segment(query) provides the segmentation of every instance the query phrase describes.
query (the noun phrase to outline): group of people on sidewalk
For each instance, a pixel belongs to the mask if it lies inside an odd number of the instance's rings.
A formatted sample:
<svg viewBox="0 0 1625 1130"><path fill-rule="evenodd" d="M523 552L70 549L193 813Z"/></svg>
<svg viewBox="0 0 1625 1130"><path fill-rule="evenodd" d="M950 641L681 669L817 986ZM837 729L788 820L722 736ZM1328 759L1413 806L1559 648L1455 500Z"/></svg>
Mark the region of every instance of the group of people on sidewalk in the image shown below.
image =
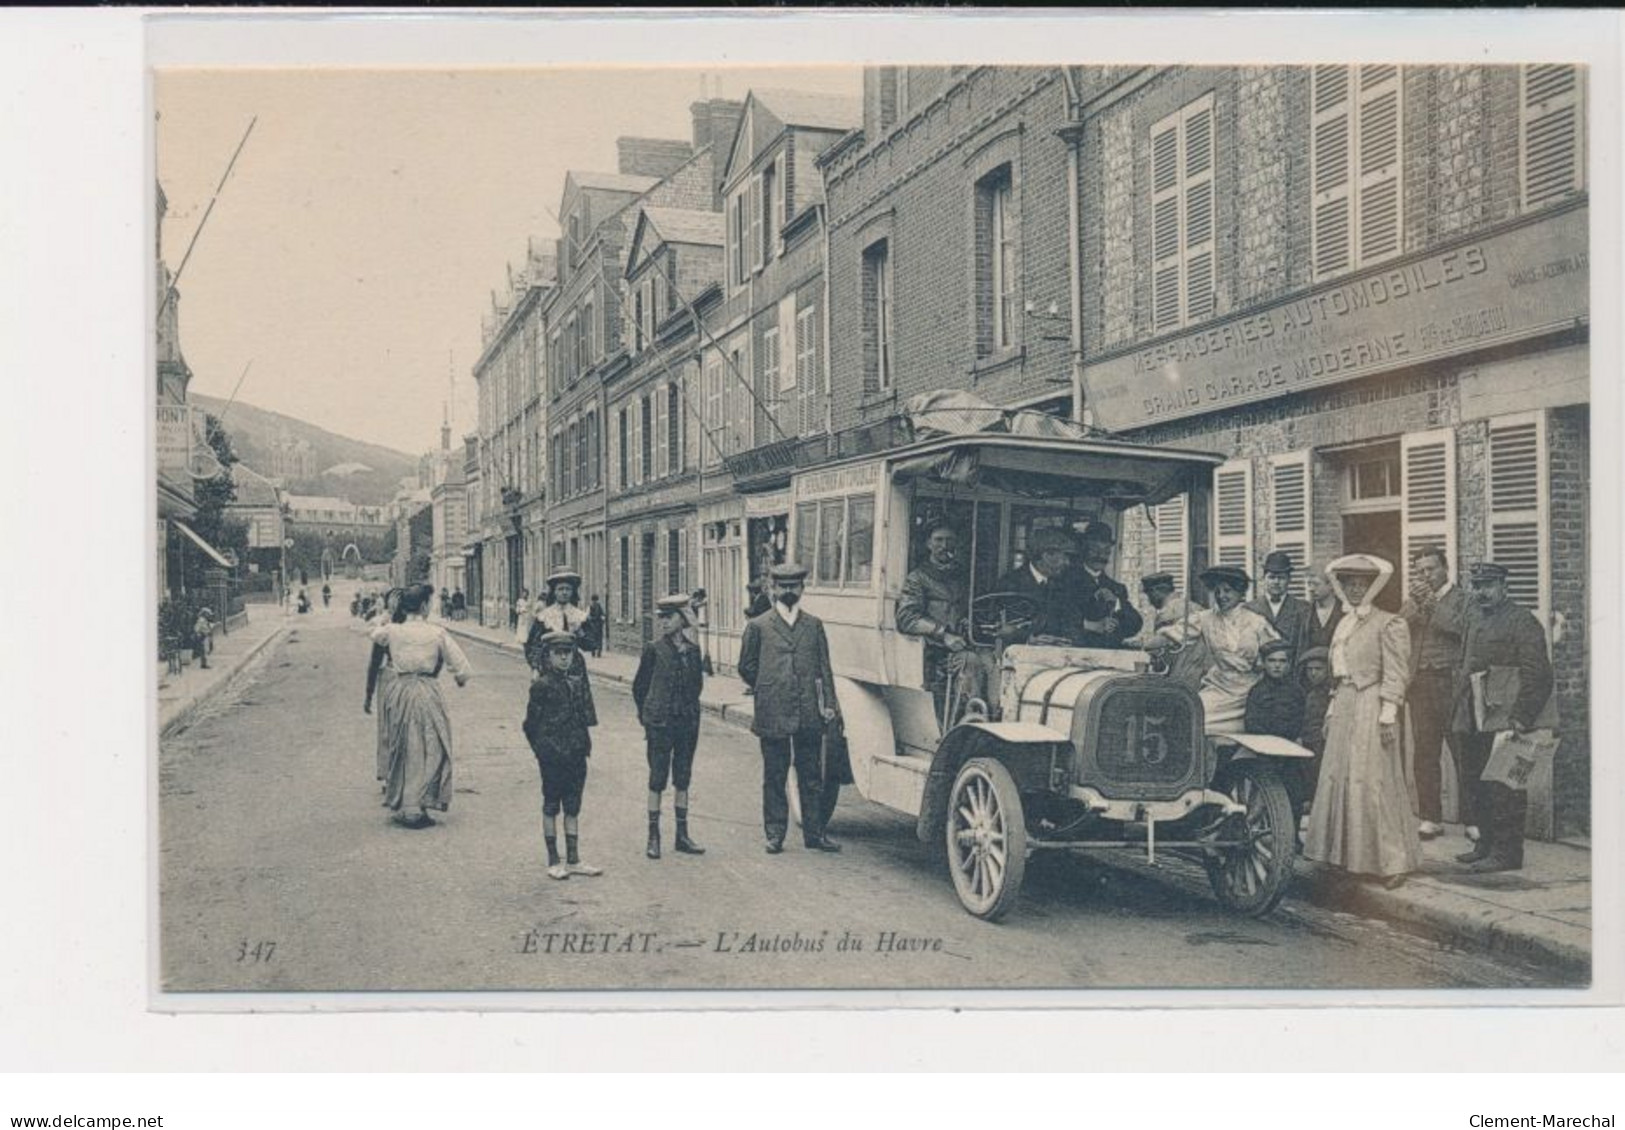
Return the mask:
<svg viewBox="0 0 1625 1130"><path fill-rule="evenodd" d="M995 648L1012 643L1147 650L1156 668L1190 685L1201 698L1207 732L1265 734L1286 738L1312 752L1287 776L1305 856L1395 888L1421 866L1420 841L1442 834L1442 767L1448 755L1461 773L1454 792L1474 845L1457 859L1477 873L1520 869L1527 793L1485 773L1499 736L1548 729L1553 675L1543 633L1535 616L1509 599L1504 565L1480 562L1470 568L1471 598L1453 585L1444 549L1427 546L1412 557L1413 589L1396 615L1374 604L1395 573L1392 563L1367 553L1343 555L1307 577L1308 601L1292 595L1293 558L1279 550L1265 557L1262 591L1249 601L1252 579L1242 567L1220 564L1199 573L1213 606L1204 608L1178 595L1171 573L1145 575L1140 585L1151 608L1151 625L1130 605L1125 587L1105 573L1116 538L1108 526L1092 522L1076 542L1060 529L1035 531L1028 558L996 581L992 593L1022 598L992 647L971 643L967 624L969 580L957 557L958 533L943 520L925 527L925 558L904 580L896 612L897 630L924 639L927 680L945 729L975 700L996 715ZM1508 701L1486 719L1485 688L1493 685Z"/></svg>
<svg viewBox="0 0 1625 1130"><path fill-rule="evenodd" d="M823 624L797 607L806 570L786 564L773 569L774 605L746 626L739 674L756 693L756 723L763 753L763 823L768 853L781 854L788 827L787 777L795 771L807 848L827 853L841 850L823 831L840 786L825 790L824 741L827 729L840 723ZM372 629L364 712L377 711L376 773L394 823L415 831L435 824L430 812L446 812L452 793L452 731L437 677L447 669L461 687L473 673L466 657L446 629L427 620L436 591L427 584L390 590L382 602L388 621ZM533 675L522 729L539 768L547 873L555 879L603 874L580 856L580 819L597 716L584 658L593 618L577 602L580 577L566 569L547 578L547 600L533 611L524 632L524 653ZM674 593L657 602L658 635L643 651L631 691L645 732L648 769L648 859L662 858L661 807L668 784L674 789L675 851L696 856L706 853L689 832L689 794L699 736L704 668L695 634L694 596ZM564 834L563 856L557 838L561 814Z"/></svg>

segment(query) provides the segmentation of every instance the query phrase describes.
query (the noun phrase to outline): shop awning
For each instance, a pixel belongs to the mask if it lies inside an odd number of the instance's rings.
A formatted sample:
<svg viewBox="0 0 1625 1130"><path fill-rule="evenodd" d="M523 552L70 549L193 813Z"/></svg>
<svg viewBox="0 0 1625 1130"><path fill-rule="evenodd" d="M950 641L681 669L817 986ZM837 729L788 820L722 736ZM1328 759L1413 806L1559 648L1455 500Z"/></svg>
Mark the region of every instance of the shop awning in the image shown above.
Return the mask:
<svg viewBox="0 0 1625 1130"><path fill-rule="evenodd" d="M180 521L171 520L171 524L192 541L220 566L227 569L233 568L232 563L202 537L189 527Z"/></svg>

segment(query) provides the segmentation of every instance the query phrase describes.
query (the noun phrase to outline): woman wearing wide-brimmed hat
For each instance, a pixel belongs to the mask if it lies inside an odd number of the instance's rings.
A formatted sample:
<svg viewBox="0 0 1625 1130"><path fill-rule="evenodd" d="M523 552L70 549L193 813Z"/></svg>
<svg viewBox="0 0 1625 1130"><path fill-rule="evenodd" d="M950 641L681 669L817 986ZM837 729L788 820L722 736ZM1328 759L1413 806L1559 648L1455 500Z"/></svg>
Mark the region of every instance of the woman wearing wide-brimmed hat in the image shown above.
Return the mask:
<svg viewBox="0 0 1625 1130"><path fill-rule="evenodd" d="M1211 595L1213 608L1192 610L1185 622L1166 626L1162 631L1184 637L1199 637L1208 650L1208 666L1198 689L1203 705L1207 732L1241 732L1247 696L1260 677L1259 652L1264 645L1280 637L1266 619L1243 604L1252 580L1244 570L1236 566L1216 565L1198 574Z"/></svg>
<svg viewBox="0 0 1625 1130"><path fill-rule="evenodd" d="M567 632L577 639L573 673L584 673L586 669L581 647L589 614L579 605L580 574L572 570L561 569L546 577L544 592L525 639L524 648L527 661L534 671L539 673L545 669L545 657L541 645L542 637L551 632Z"/></svg>
<svg viewBox="0 0 1625 1130"><path fill-rule="evenodd" d="M1351 554L1331 562L1326 570L1345 612L1333 636L1330 653L1334 689L1325 722L1325 751L1304 842L1304 856L1397 887L1421 864L1421 847L1405 779L1399 720L1409 677L1410 635L1404 618L1376 608L1373 602L1394 572L1391 563L1368 554Z"/></svg>

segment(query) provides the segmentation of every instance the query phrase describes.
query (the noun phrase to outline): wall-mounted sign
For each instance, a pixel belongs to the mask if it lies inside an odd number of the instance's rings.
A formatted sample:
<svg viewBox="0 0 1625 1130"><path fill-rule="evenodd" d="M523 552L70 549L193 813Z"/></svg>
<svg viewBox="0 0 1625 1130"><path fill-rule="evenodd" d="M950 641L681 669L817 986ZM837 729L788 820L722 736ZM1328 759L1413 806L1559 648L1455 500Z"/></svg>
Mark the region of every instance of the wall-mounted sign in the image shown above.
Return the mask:
<svg viewBox="0 0 1625 1130"><path fill-rule="evenodd" d="M799 499L842 494L872 488L879 480L880 464L878 460L856 465L798 475L793 484L794 496Z"/></svg>
<svg viewBox="0 0 1625 1130"><path fill-rule="evenodd" d="M1085 392L1098 424L1113 431L1137 428L1503 344L1573 326L1589 312L1588 207L1582 206L1450 250L1391 263L1209 327L1085 364Z"/></svg>

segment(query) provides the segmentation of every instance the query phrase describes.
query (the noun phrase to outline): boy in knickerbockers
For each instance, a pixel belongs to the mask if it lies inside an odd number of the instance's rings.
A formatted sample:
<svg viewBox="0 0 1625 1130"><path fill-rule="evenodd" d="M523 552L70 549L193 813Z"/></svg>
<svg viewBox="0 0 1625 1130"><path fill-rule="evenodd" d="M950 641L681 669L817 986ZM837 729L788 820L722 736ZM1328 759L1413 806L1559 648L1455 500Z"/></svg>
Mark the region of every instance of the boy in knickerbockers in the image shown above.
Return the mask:
<svg viewBox="0 0 1625 1130"><path fill-rule="evenodd" d="M590 728L598 723L585 673L571 673L576 657L576 640L570 632L549 632L539 641L544 663L530 690L529 704L523 729L538 763L543 791L544 834L550 878L562 880L574 875L597 876L602 869L582 863L578 850L579 816L591 749ZM564 814L566 857L561 864L558 852L556 824L561 808Z"/></svg>

